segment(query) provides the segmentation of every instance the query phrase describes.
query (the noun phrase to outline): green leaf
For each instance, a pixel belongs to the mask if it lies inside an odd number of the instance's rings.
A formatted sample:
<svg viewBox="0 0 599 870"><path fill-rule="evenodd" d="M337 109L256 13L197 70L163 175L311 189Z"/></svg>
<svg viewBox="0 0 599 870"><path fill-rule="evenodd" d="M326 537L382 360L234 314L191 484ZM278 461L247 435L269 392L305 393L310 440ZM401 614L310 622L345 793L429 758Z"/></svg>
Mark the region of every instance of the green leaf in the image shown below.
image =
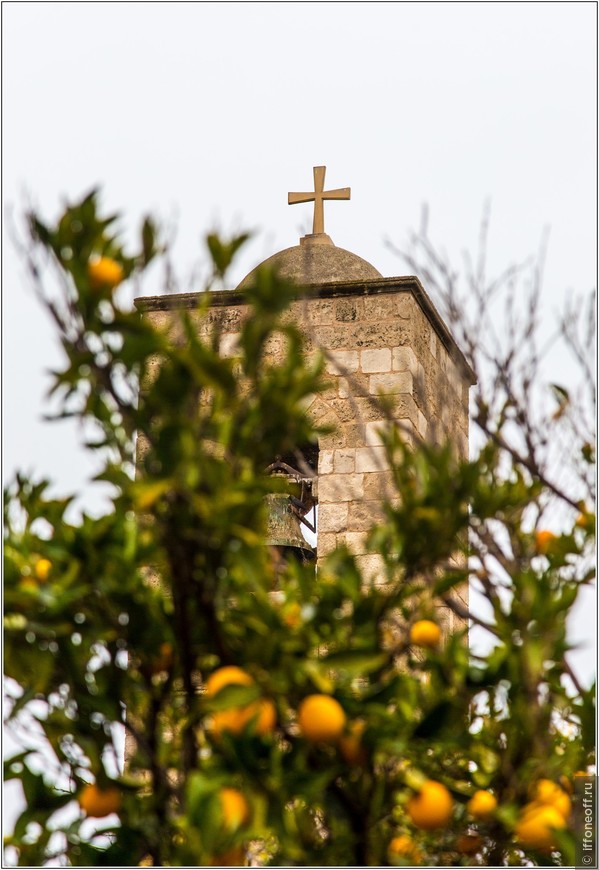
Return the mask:
<svg viewBox="0 0 599 870"><path fill-rule="evenodd" d="M213 712L230 709L230 708L247 706L260 697L261 691L257 685L250 685L246 686L238 685L229 685L222 688L215 697L206 699L205 705L208 710Z"/></svg>
<svg viewBox="0 0 599 870"><path fill-rule="evenodd" d="M59 792L53 787L46 784L43 775L34 773L25 764L20 778L22 783L28 810L31 811L37 810L52 811L52 812L73 800L73 794L69 792Z"/></svg>
<svg viewBox="0 0 599 870"><path fill-rule="evenodd" d="M142 251L143 265L146 266L156 254L156 229L154 223L150 217L145 217L142 227Z"/></svg>
<svg viewBox="0 0 599 870"><path fill-rule="evenodd" d="M229 242L225 242L216 234L212 233L206 237L206 241L214 266L215 271L218 276L222 278L228 270L235 255L245 242L250 238L250 234L245 233L233 238Z"/></svg>
<svg viewBox="0 0 599 870"><path fill-rule="evenodd" d="M24 762L30 753L28 749L26 751L19 753L4 761L4 780L7 781L16 778L21 778L21 775L24 769Z"/></svg>
<svg viewBox="0 0 599 870"><path fill-rule="evenodd" d="M413 736L420 738L431 738L439 735L441 731L447 727L452 717L453 709L453 704L449 701L444 700L435 706L420 722L414 730ZM464 721L464 727L466 727L466 721Z"/></svg>
<svg viewBox="0 0 599 870"><path fill-rule="evenodd" d="M383 652L378 652L355 650L348 650L326 656L322 661L322 666L344 671L352 677L366 675L379 670L388 664L389 658L388 654Z"/></svg>

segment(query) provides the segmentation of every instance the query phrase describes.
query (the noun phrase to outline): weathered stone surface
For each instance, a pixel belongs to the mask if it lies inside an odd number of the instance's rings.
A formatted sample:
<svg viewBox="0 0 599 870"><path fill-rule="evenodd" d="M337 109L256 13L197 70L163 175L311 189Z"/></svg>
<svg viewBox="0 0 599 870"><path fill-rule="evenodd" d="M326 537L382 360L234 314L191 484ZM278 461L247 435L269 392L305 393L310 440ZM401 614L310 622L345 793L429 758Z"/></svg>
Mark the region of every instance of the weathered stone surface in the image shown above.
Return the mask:
<svg viewBox="0 0 599 870"><path fill-rule="evenodd" d="M326 367L326 371L330 374L343 375L349 372L354 372L358 371L359 359L357 351L345 350L338 350L336 351L331 351L327 354Z"/></svg>
<svg viewBox="0 0 599 870"><path fill-rule="evenodd" d="M401 305L402 296L393 294L395 295L373 296L367 297L364 301L364 318L368 320L385 321L400 317L407 317L403 312L404 306Z"/></svg>
<svg viewBox="0 0 599 870"><path fill-rule="evenodd" d="M357 555L356 562L360 569L364 581L368 585L378 586L385 582L386 577L383 558L379 555L375 554L370 554L366 555Z"/></svg>
<svg viewBox="0 0 599 870"><path fill-rule="evenodd" d="M461 456L468 455L468 390L473 377L451 337L417 278L380 279L377 273L350 283L315 284L305 292L299 290L284 320L298 324L305 338L305 353L312 362L324 350L328 386L325 392L303 402L315 424L334 426L336 430L319 438L318 476L315 487L319 500L318 560L343 543L354 553L368 583L384 583L382 556L366 552L366 535L383 517L383 499L396 499L380 433L387 424L377 393L389 395L390 410L409 444L414 434L438 444L450 439ZM200 335L209 336L215 329L221 334L220 345L223 356L234 357L238 348L238 336L249 309L240 291L211 292L209 309L199 312L197 293L138 301L145 315L177 343L185 341L180 317L182 310L192 318ZM267 344L267 362L275 365L285 350L285 337L277 333ZM462 623L448 608L438 614L450 628ZM307 262L304 250L280 258L290 264L299 255L303 269ZM159 358L152 361L147 384L159 369ZM332 255L315 253L321 265ZM364 261L357 257L353 263L362 270ZM143 438L139 443L139 457L144 453ZM329 245L329 251L341 251Z"/></svg>
<svg viewBox="0 0 599 870"><path fill-rule="evenodd" d="M359 473L384 471L389 467L386 455L386 451L384 447L365 447L361 448L357 448L355 452L355 471Z"/></svg>
<svg viewBox="0 0 599 870"><path fill-rule="evenodd" d="M320 537L321 533L325 533L332 532L336 533L345 531L347 529L348 517L348 502L341 502L339 503L322 503L319 508L318 527L318 543L320 547Z"/></svg>
<svg viewBox="0 0 599 870"><path fill-rule="evenodd" d="M379 420L380 421L366 423L363 428L364 434L364 444L371 446L383 445L383 435L388 426L387 421Z"/></svg>
<svg viewBox="0 0 599 870"><path fill-rule="evenodd" d="M383 348L379 349L369 349L360 351L360 364L363 373L382 373L391 371L391 350L388 348Z"/></svg>
<svg viewBox="0 0 599 870"><path fill-rule="evenodd" d="M385 323L365 323L356 340L357 347L369 348L392 347L398 345L403 345L409 342L410 331L408 326L397 321Z"/></svg>
<svg viewBox="0 0 599 870"><path fill-rule="evenodd" d="M301 313L306 315L308 322L319 325L325 325L332 324L335 319L335 306L336 304L334 300L320 300L319 305L310 305L304 299L301 309ZM299 307L296 302L295 307Z"/></svg>
<svg viewBox="0 0 599 870"><path fill-rule="evenodd" d="M392 479L389 471L364 473L363 490L363 496L365 500L378 500L383 501L386 497L390 497L393 493Z"/></svg>
<svg viewBox="0 0 599 870"><path fill-rule="evenodd" d="M337 536L338 543L343 543L352 554L357 555L365 554L368 552L367 543L367 532L347 532L344 534Z"/></svg>
<svg viewBox="0 0 599 870"><path fill-rule="evenodd" d="M258 270L271 267L281 276L300 285L324 282L332 282L362 280L372 280L381 277L379 272L369 263L351 252L331 244L310 244L310 237L304 237L301 244L281 251L266 260L248 274L240 283L237 289L242 290L255 284Z"/></svg>
<svg viewBox="0 0 599 870"><path fill-rule="evenodd" d="M339 398L331 399L329 403L330 407L334 410L340 422L345 423L350 423L355 420L372 421L381 419L382 415L380 404L368 397L352 397L351 395L346 398Z"/></svg>
<svg viewBox="0 0 599 870"><path fill-rule="evenodd" d="M323 425L330 422L334 426L338 421L335 413L328 402L324 401L319 395L311 407L311 417L314 422Z"/></svg>
<svg viewBox="0 0 599 870"><path fill-rule="evenodd" d="M415 375L417 372L420 364L412 348L407 346L392 348L392 370L401 372L408 371Z"/></svg>
<svg viewBox="0 0 599 870"><path fill-rule="evenodd" d="M319 439L319 447L321 451L324 450L330 451L344 447L347 442L346 426L338 425L332 432L322 435Z"/></svg>
<svg viewBox="0 0 599 870"><path fill-rule="evenodd" d="M376 395L380 393L408 393L412 393L413 383L413 377L409 371L371 375L370 380L370 390L371 394Z"/></svg>
<svg viewBox="0 0 599 870"><path fill-rule="evenodd" d="M325 533L320 531L319 528L317 551L319 561L337 548L337 535L334 533Z"/></svg>
<svg viewBox="0 0 599 870"><path fill-rule="evenodd" d="M318 472L319 476L329 474L333 472L334 455L335 451L331 449L329 450L325 450L321 449L319 452L318 465Z"/></svg>
<svg viewBox="0 0 599 870"><path fill-rule="evenodd" d="M348 506L347 531L367 531L383 519L384 513L381 501L379 498L372 500L366 500L350 502Z"/></svg>
<svg viewBox="0 0 599 870"><path fill-rule="evenodd" d="M332 474L324 477L319 483L319 503L351 501L363 498L364 494L363 474Z"/></svg>
<svg viewBox="0 0 599 870"><path fill-rule="evenodd" d="M356 469L356 448L346 448L344 449L336 450L334 453L334 473L344 474L353 473Z"/></svg>
<svg viewBox="0 0 599 870"><path fill-rule="evenodd" d="M435 360L437 356L437 338L435 333L432 329L430 335L429 344L430 352Z"/></svg>
<svg viewBox="0 0 599 870"><path fill-rule="evenodd" d="M222 335L219 349L221 357L231 357L237 355L239 352L239 340L240 336L239 333L227 333Z"/></svg>
<svg viewBox="0 0 599 870"><path fill-rule="evenodd" d="M355 322L363 319L364 301L359 299L345 299L337 301L335 309L335 320L343 322Z"/></svg>
<svg viewBox="0 0 599 870"><path fill-rule="evenodd" d="M369 393L369 375L358 373L347 377L340 377L338 381L338 392L339 398L347 398L351 396L367 396Z"/></svg>

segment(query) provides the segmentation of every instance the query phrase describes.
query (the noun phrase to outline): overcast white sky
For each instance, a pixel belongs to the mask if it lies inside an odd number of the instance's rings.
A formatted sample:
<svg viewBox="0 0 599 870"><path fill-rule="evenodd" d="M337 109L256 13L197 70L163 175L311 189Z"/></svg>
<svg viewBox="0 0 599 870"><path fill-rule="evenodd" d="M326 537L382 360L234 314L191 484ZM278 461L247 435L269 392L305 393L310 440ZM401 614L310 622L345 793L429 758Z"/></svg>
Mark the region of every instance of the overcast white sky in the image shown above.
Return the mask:
<svg viewBox="0 0 599 870"><path fill-rule="evenodd" d="M123 211L127 234L134 232L147 210L177 224L176 260L184 276L202 255L201 239L210 228L258 230L231 277L232 287L261 259L294 243L311 227L311 205L287 206L287 191L311 189L313 165L327 165L326 187L352 187L352 201L325 204L325 228L335 243L369 260L387 277L406 270L385 245L385 238L401 243L419 223L421 204L430 204L430 236L458 261L462 248L474 249L484 201L491 199L490 264L498 269L537 251L545 227L550 228L544 295L546 310L558 310L571 292L586 293L596 284L596 5L592 3L3 3L4 213L19 217L27 194L48 218L56 215L64 197L74 200L99 183L106 209ZM73 426L41 423L48 381L45 371L60 362L49 323L37 307L12 246L4 241L4 471L9 480L18 467L54 478L61 492L81 491L93 469ZM594 657L590 644L577 657L578 668L590 675ZM160 293L159 273L152 274L143 293ZM592 619L579 622L582 635L592 636Z"/></svg>

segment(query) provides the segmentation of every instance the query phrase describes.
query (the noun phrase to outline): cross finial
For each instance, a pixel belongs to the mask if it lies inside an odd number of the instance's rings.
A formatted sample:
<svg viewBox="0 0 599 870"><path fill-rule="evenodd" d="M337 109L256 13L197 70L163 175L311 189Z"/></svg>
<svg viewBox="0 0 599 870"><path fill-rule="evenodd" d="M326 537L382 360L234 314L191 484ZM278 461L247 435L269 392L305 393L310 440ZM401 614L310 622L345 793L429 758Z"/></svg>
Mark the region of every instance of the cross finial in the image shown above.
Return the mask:
<svg viewBox="0 0 599 870"><path fill-rule="evenodd" d="M288 204L304 203L314 201L313 234L324 234L324 219L323 200L350 200L350 188L346 188L324 191L324 182L326 170L326 166L318 166L313 168L314 182L314 192L288 193Z"/></svg>

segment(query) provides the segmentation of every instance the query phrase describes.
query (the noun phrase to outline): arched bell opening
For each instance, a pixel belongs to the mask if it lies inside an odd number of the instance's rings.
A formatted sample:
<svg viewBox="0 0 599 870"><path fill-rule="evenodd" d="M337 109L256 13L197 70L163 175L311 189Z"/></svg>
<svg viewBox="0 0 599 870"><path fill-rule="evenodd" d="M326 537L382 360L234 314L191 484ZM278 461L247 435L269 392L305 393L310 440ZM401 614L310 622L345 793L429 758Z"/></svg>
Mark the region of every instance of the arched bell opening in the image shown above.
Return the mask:
<svg viewBox="0 0 599 870"><path fill-rule="evenodd" d="M316 507L317 503L315 482L317 474L318 456L318 449L316 445L310 444L285 456L278 456L266 470L274 477L281 478L285 481L287 492L277 492L269 494L266 498L268 508L267 545L271 548L276 564L282 569L291 558L305 564L316 562L316 549L308 539L316 540Z"/></svg>

